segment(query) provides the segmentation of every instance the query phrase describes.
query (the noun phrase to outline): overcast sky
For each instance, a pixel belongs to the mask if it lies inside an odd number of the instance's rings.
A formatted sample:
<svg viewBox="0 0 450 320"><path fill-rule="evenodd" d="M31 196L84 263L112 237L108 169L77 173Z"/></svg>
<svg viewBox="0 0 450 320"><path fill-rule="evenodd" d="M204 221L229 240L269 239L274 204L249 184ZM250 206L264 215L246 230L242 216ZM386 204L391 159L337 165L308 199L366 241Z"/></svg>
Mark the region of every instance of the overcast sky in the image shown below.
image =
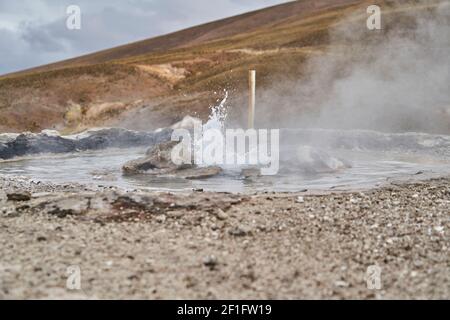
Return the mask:
<svg viewBox="0 0 450 320"><path fill-rule="evenodd" d="M171 32L188 27L245 12L285 2L287 0L94 0L0 0L0 74L3 74L69 58L111 47ZM66 10L69 5L78 5L81 9L81 30L69 30L66 26L67 15Z"/></svg>

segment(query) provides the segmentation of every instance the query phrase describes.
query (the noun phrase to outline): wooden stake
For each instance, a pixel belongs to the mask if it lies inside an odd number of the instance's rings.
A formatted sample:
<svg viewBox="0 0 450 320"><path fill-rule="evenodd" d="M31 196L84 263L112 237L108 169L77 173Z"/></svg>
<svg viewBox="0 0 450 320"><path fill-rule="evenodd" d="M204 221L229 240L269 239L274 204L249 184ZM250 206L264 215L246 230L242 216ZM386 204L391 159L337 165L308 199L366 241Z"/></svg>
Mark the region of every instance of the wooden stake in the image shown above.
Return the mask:
<svg viewBox="0 0 450 320"><path fill-rule="evenodd" d="M256 92L256 71L254 70L250 70L249 73L249 103L248 124L248 128L250 129L254 129L255 123L255 112Z"/></svg>

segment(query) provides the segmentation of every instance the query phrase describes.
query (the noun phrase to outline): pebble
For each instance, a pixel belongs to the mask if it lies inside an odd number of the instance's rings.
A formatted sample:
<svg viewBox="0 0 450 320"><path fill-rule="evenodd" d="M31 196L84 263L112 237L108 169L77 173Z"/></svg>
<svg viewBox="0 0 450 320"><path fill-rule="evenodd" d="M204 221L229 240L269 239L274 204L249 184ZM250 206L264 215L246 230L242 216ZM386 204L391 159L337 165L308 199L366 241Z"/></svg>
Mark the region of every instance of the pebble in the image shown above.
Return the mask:
<svg viewBox="0 0 450 320"><path fill-rule="evenodd" d="M166 221L167 217L164 215L160 215L156 217L156 221L159 223L164 223Z"/></svg>
<svg viewBox="0 0 450 320"><path fill-rule="evenodd" d="M336 281L334 284L336 287L347 288L350 286L349 283L348 283L344 281Z"/></svg>
<svg viewBox="0 0 450 320"><path fill-rule="evenodd" d="M218 219L223 221L224 220L228 219L228 215L221 209L218 209L216 215L216 216Z"/></svg>
<svg viewBox="0 0 450 320"><path fill-rule="evenodd" d="M210 255L203 260L203 264L211 269L214 269L218 264L218 260L216 256L212 255Z"/></svg>
<svg viewBox="0 0 450 320"><path fill-rule="evenodd" d="M305 202L304 197L300 196L298 198L297 196L296 202L299 203L304 203Z"/></svg>
<svg viewBox="0 0 450 320"><path fill-rule="evenodd" d="M248 235L250 232L249 228L244 226L238 226L229 230L229 234L236 237L242 237Z"/></svg>

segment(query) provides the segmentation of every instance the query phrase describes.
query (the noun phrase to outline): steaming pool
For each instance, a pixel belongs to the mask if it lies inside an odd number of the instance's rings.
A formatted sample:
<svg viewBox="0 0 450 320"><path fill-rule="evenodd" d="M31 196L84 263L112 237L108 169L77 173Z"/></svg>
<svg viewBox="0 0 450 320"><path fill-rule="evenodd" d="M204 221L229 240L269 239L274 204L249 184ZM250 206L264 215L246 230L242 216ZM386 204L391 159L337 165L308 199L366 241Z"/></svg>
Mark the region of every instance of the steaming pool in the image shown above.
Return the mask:
<svg viewBox="0 0 450 320"><path fill-rule="evenodd" d="M121 169L125 162L144 156L145 148L115 149L57 155L43 155L0 162L0 175L28 177L33 180L61 184L77 183L98 186L115 186L130 190L139 189L177 191L185 191L195 189L220 192L247 193L267 191L272 192L297 192L304 191L355 190L365 189L382 185L388 182L413 178L418 179L450 175L450 136L442 136L412 133L404 134L386 134L374 132L360 131L304 130L284 130L281 136L281 141L288 141L281 149L281 159L285 153L297 155L299 146L313 146L310 148L319 148L331 159L339 159L350 165L336 170L315 171L311 170L302 170L303 162L291 162L275 176L243 177L240 169L227 169L219 176L202 180L186 180L178 178L160 177L144 174L133 176L123 176Z"/></svg>

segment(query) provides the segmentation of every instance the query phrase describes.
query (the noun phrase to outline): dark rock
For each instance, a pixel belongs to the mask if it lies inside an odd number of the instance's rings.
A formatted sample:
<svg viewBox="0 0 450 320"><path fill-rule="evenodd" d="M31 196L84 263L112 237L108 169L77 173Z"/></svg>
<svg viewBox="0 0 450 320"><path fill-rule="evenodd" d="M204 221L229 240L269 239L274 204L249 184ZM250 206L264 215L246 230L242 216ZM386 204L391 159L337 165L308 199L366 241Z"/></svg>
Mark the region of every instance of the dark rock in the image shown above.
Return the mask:
<svg viewBox="0 0 450 320"><path fill-rule="evenodd" d="M5 159L32 154L47 153L66 153L76 151L76 144L74 141L60 137L50 136L43 134L21 134L15 139L7 143L6 147L0 155L0 158Z"/></svg>
<svg viewBox="0 0 450 320"><path fill-rule="evenodd" d="M21 202L23 201L27 201L31 200L31 194L27 192L18 192L14 193L11 193L7 194L7 197L8 201L17 201Z"/></svg>

